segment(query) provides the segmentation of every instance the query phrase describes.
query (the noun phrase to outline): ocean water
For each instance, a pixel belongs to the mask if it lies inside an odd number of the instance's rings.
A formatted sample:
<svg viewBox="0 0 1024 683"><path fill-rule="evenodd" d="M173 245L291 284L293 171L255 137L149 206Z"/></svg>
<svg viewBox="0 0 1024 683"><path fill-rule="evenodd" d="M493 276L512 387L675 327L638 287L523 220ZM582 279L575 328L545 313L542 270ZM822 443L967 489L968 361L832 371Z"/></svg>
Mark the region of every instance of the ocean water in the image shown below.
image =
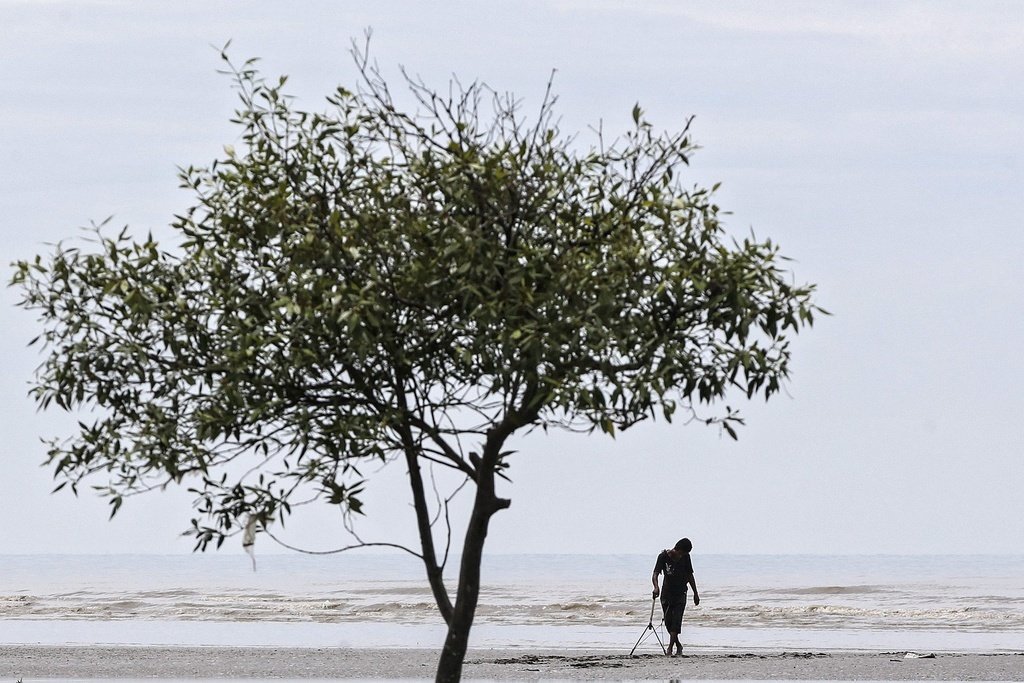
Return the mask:
<svg viewBox="0 0 1024 683"><path fill-rule="evenodd" d="M258 558L256 571L244 555L0 556L0 643L410 647L439 647L445 634L418 562L408 555L353 554L329 556L267 555ZM694 554L693 558L702 604L687 607L681 638L689 649L837 649L893 651L1024 652L1024 556L755 556ZM470 645L478 647L541 649L580 648L629 651L651 621L659 627L661 609L652 602L650 578L655 556L623 555L498 555L485 558L482 593ZM657 639L650 637L641 644L639 652L658 651Z"/></svg>

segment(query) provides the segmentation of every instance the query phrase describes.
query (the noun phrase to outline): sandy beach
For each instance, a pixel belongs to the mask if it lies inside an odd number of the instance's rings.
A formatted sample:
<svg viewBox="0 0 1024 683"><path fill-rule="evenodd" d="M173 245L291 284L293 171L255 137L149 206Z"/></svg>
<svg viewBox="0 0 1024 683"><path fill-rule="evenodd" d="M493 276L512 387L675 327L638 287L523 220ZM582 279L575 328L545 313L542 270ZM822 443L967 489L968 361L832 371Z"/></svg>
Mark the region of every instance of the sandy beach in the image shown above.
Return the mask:
<svg viewBox="0 0 1024 683"><path fill-rule="evenodd" d="M619 680L720 679L861 680L1024 681L1024 654L937 653L933 658L906 658L906 653L797 652L695 653L674 659L652 654L599 653L571 651L474 650L469 653L464 670L465 679L510 680L590 679ZM425 649L176 647L11 645L0 648L0 674L8 679L164 678L287 679L430 679L433 675L437 651Z"/></svg>

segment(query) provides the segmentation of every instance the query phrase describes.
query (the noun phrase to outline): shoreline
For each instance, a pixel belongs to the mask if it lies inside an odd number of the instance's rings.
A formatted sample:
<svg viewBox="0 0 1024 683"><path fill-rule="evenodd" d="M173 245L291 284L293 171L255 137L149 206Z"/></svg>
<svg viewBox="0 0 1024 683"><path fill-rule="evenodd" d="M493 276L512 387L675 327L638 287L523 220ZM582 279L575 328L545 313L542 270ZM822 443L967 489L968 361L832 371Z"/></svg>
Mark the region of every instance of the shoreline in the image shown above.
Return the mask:
<svg viewBox="0 0 1024 683"><path fill-rule="evenodd" d="M624 653L575 650L526 650L470 649L463 668L464 680L671 680L859 680L1024 681L1024 653L935 653L933 658L906 659L906 652L795 651L690 652L674 659L646 652L632 657ZM0 675L13 679L432 679L439 651L432 649L228 647L222 646L102 646L0 645Z"/></svg>

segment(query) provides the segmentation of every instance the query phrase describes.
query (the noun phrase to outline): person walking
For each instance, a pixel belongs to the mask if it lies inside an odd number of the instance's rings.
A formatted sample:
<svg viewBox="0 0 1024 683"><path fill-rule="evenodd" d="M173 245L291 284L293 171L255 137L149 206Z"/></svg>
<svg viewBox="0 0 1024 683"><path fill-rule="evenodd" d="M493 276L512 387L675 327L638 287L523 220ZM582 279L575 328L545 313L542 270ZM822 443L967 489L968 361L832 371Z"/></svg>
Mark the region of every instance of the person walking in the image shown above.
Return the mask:
<svg viewBox="0 0 1024 683"><path fill-rule="evenodd" d="M688 585L692 587L694 606L699 605L700 601L690 556L692 545L690 539L684 538L678 541L673 548L662 551L658 556L652 577L654 587L653 598L661 597L665 624L670 636L667 652L668 656L682 655L682 648L679 638L682 618L686 607ZM659 577L664 573L663 585L659 589Z"/></svg>

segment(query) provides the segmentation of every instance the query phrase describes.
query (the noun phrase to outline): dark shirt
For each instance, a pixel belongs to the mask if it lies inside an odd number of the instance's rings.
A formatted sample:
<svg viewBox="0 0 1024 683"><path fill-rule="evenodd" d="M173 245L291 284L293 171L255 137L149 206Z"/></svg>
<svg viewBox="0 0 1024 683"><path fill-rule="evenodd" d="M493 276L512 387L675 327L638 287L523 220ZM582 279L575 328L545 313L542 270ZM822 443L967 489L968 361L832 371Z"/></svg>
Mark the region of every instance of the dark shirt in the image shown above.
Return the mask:
<svg viewBox="0 0 1024 683"><path fill-rule="evenodd" d="M687 583L693 573L693 569L689 553L684 553L677 561L673 561L667 551L663 551L658 557L654 571L656 573L664 573L664 578L662 588L662 593L665 598L685 598L687 591Z"/></svg>

